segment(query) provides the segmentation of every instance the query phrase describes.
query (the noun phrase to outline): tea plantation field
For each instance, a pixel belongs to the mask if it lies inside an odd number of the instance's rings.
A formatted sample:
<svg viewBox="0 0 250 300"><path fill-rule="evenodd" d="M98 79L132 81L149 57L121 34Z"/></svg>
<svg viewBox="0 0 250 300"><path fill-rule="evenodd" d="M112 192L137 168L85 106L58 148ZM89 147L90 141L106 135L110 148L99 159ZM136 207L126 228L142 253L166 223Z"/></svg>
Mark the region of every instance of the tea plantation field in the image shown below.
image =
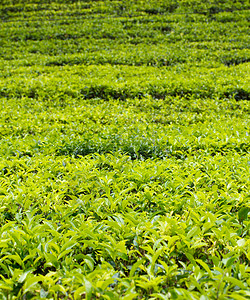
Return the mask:
<svg viewBox="0 0 250 300"><path fill-rule="evenodd" d="M105 0L40 0L0 0L0 262L0 300L29 299L150 299L239 300L250 299L250 60L249 37L250 3L244 0L158 0Z"/></svg>

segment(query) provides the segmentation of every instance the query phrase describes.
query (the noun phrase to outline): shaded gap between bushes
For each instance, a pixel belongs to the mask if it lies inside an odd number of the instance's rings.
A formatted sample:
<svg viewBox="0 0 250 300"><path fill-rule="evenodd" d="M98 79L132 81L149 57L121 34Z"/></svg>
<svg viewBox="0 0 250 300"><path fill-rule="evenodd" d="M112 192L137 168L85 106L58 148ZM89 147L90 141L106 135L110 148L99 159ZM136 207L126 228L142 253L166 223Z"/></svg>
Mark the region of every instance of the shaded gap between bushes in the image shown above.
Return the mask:
<svg viewBox="0 0 250 300"><path fill-rule="evenodd" d="M146 139L136 139L128 141L120 141L116 139L110 140L101 140L97 142L89 140L85 140L80 142L66 143L56 149L56 156L72 156L79 157L97 153L100 154L114 153L118 152L122 154L130 156L131 160L140 159L142 160L147 159L153 159L157 158L161 159L170 157L174 157L178 159L184 159L189 156L199 155L203 153L213 156L217 154L225 155L230 152L236 152L241 155L244 155L250 152L250 143L244 143L244 142L236 144L228 143L221 144L195 145L186 146L174 145L169 143L159 144L153 142Z"/></svg>

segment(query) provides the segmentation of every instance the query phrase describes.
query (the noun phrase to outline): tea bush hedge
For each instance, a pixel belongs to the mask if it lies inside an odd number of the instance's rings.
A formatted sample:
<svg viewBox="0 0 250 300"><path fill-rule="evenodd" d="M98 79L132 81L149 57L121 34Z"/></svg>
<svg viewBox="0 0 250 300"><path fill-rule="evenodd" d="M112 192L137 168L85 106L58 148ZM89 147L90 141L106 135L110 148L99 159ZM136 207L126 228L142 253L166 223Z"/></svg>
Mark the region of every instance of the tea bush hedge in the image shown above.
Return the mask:
<svg viewBox="0 0 250 300"><path fill-rule="evenodd" d="M250 299L250 238L250 181L249 33L249 1L202 1L186 0L156 1L118 1L2 0L0 6L0 71L0 299L21 299L217 299Z"/></svg>

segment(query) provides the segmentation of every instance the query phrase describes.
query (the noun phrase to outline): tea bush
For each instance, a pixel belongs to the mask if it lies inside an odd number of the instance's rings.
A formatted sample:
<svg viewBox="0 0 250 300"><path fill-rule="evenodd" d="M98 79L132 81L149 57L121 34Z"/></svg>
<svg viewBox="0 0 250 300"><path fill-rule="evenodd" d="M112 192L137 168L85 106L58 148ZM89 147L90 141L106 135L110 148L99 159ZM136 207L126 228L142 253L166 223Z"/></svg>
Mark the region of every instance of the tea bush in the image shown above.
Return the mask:
<svg viewBox="0 0 250 300"><path fill-rule="evenodd" d="M1 30L0 75L0 299L131 299L249 299L250 273L250 218L250 189L249 46L249 1L177 1L119 1L3 0L0 5Z"/></svg>

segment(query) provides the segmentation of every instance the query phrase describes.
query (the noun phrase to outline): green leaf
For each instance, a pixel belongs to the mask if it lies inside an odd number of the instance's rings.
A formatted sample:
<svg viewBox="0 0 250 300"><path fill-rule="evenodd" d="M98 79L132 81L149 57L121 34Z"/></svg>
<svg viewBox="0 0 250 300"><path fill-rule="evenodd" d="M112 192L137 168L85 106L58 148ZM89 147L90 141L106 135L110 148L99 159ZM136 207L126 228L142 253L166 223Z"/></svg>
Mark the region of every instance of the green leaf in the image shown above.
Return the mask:
<svg viewBox="0 0 250 300"><path fill-rule="evenodd" d="M208 265L203 261L199 259L196 259L196 263L197 261L207 272L212 279L213 277L212 273Z"/></svg>
<svg viewBox="0 0 250 300"><path fill-rule="evenodd" d="M236 259L235 257L230 257L232 258L229 258L226 264L227 269L228 268L233 265Z"/></svg>
<svg viewBox="0 0 250 300"><path fill-rule="evenodd" d="M40 296L41 298L45 298L46 299L48 295L48 291L47 293L42 287L40 291Z"/></svg>
<svg viewBox="0 0 250 300"><path fill-rule="evenodd" d="M6 259L10 259L15 261L17 263L22 267L24 267L23 261L21 259L19 255L8 255L6 256L2 258L1 257L1 261Z"/></svg>
<svg viewBox="0 0 250 300"><path fill-rule="evenodd" d="M92 290L93 290L91 282L86 279L84 279L86 292L86 297L87 295L86 299L89 300L91 300L92 296Z"/></svg>
<svg viewBox="0 0 250 300"><path fill-rule="evenodd" d="M68 241L62 246L61 250L63 253L63 251L72 249L77 243L73 241L70 240Z"/></svg>
<svg viewBox="0 0 250 300"><path fill-rule="evenodd" d="M82 295L85 294L86 289L85 286L80 286L82 287L77 288L75 292L74 293L74 299L79 300L77 299L82 299Z"/></svg>
<svg viewBox="0 0 250 300"><path fill-rule="evenodd" d="M233 277L225 276L224 279L225 280L228 282L232 283L234 286L237 286L242 289L246 289L247 287L242 283L243 282Z"/></svg>
<svg viewBox="0 0 250 300"><path fill-rule="evenodd" d="M69 250L65 250L58 255L58 260L64 257L69 253L72 252L71 249L67 249Z"/></svg>
<svg viewBox="0 0 250 300"><path fill-rule="evenodd" d="M23 288L23 292L24 294L31 290L40 280L41 282L41 276L34 276L29 278L28 277L27 281L25 281Z"/></svg>
<svg viewBox="0 0 250 300"><path fill-rule="evenodd" d="M232 293L231 295L230 293L230 298L232 298L236 300L245 300L248 299L244 296L239 295L241 294L236 293Z"/></svg>
<svg viewBox="0 0 250 300"><path fill-rule="evenodd" d="M91 271L94 270L94 262L92 258L88 256L85 256L84 261L90 269Z"/></svg>
<svg viewBox="0 0 250 300"><path fill-rule="evenodd" d="M200 248L204 246L207 246L207 243L203 242L199 242L199 241L195 243L191 248L191 249L195 249Z"/></svg>
<svg viewBox="0 0 250 300"><path fill-rule="evenodd" d="M129 277L133 277L136 271L140 265L142 265L145 260L145 258L143 258L139 260L134 264L133 265L130 271L129 276Z"/></svg>
<svg viewBox="0 0 250 300"><path fill-rule="evenodd" d="M237 245L240 247L243 247L245 245L246 241L245 239L241 239L237 241Z"/></svg>
<svg viewBox="0 0 250 300"><path fill-rule="evenodd" d="M136 298L137 296L138 298L138 294L136 293L131 293L130 291L130 293L120 298L123 300L132 300Z"/></svg>
<svg viewBox="0 0 250 300"><path fill-rule="evenodd" d="M13 287L12 286L8 286L8 285L4 283L0 283L0 289L12 291L13 289Z"/></svg>
<svg viewBox="0 0 250 300"><path fill-rule="evenodd" d="M25 281L27 276L29 276L27 275L31 273L35 270L34 269L30 269L26 271L22 274L20 276L18 280L19 283L21 283Z"/></svg>
<svg viewBox="0 0 250 300"><path fill-rule="evenodd" d="M187 237L188 239L189 237L189 239L200 232L200 228L197 226L195 226L188 232Z"/></svg>
<svg viewBox="0 0 250 300"><path fill-rule="evenodd" d="M244 220L245 220L247 219L249 211L250 211L250 208L248 207L242 207L238 212L238 219L241 224Z"/></svg>

